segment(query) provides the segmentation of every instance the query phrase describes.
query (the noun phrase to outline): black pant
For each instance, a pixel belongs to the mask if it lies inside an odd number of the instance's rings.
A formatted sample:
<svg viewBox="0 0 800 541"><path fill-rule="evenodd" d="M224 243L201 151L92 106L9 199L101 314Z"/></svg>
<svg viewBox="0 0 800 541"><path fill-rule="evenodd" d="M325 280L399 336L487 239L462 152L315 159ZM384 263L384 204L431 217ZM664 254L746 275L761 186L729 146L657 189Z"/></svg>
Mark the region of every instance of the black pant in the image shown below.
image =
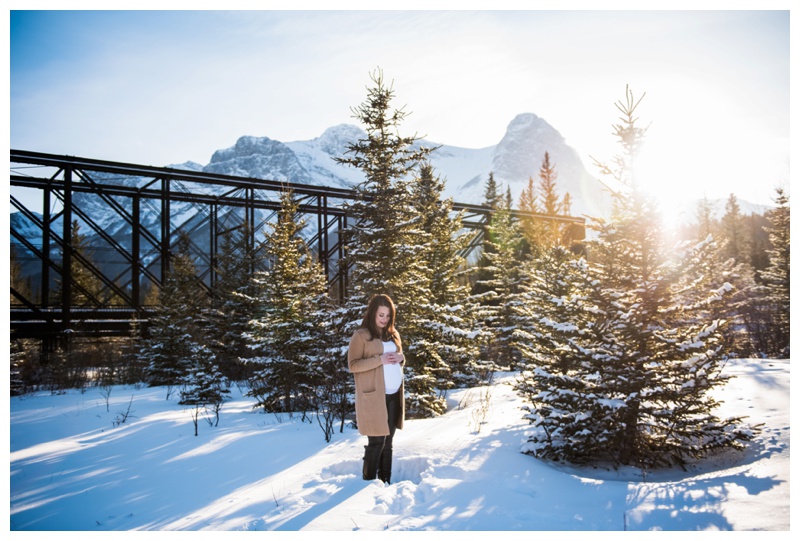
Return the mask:
<svg viewBox="0 0 800 541"><path fill-rule="evenodd" d="M393 448L393 439L401 413L402 402L403 398L399 390L395 393L386 395L386 402L390 434L383 436L368 436L368 444L365 449L363 476L366 480L376 479L376 476L386 483L390 483Z"/></svg>

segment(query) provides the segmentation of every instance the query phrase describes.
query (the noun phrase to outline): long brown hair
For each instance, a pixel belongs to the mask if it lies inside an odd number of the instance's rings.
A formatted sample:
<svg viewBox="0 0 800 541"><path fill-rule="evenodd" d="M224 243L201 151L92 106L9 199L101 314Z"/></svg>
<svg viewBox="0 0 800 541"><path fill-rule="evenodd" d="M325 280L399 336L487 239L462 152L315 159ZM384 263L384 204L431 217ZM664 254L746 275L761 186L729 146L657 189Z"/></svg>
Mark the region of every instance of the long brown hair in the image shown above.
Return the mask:
<svg viewBox="0 0 800 541"><path fill-rule="evenodd" d="M390 297L384 294L376 294L371 297L368 303L367 310L361 325L362 328L366 328L370 334L370 340L378 338L382 341L387 341L391 340L397 344L397 334L394 327L396 312L394 304ZM384 307L389 308L389 320L386 326L382 330L377 328L375 323L377 311L379 307Z"/></svg>

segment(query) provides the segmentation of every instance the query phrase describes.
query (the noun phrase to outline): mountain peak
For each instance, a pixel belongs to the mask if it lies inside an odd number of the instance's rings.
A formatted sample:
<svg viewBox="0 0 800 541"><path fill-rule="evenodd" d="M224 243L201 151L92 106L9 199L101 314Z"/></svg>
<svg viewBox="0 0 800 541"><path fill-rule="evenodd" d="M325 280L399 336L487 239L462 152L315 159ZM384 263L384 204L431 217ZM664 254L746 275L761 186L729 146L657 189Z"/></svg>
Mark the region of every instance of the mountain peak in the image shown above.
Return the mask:
<svg viewBox="0 0 800 541"><path fill-rule="evenodd" d="M509 126L520 124L539 122L539 121L547 123L542 118L535 114L530 112L522 113L515 116L509 124Z"/></svg>
<svg viewBox="0 0 800 541"><path fill-rule="evenodd" d="M325 130L321 136L311 141L315 146L324 152L332 156L340 156L348 149L349 145L356 143L359 139L366 138L366 132L357 126L349 124L339 124Z"/></svg>
<svg viewBox="0 0 800 541"><path fill-rule="evenodd" d="M564 145L564 139L557 130L550 125L546 120L532 113L524 113L517 115L509 124L504 137L499 144L512 143L526 140L530 141L539 140L551 141L555 145Z"/></svg>
<svg viewBox="0 0 800 541"><path fill-rule="evenodd" d="M267 137L245 136L240 136L237 140L233 147L216 151L212 156L211 163L229 160L234 157L242 157L256 155L265 155L275 151L277 147L284 145Z"/></svg>
<svg viewBox="0 0 800 541"><path fill-rule="evenodd" d="M238 139L233 147L216 151L212 156L210 163L205 167L204 171L222 174L304 183L309 183L310 178L292 150L285 144L267 137L243 136Z"/></svg>
<svg viewBox="0 0 800 541"><path fill-rule="evenodd" d="M509 181L526 182L529 177L536 175L546 151L552 156L557 155L564 161L573 161L568 148L563 137L545 120L532 113L524 113L516 116L509 124L505 134L496 149L493 164L495 174L500 178Z"/></svg>

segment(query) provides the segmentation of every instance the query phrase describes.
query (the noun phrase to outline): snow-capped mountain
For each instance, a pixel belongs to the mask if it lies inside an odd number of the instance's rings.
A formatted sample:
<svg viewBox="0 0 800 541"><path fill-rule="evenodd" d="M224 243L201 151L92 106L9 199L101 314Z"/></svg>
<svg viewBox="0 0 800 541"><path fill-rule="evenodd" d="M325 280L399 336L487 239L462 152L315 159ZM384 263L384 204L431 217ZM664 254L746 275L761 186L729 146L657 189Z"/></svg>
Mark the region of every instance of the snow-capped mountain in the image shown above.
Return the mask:
<svg viewBox="0 0 800 541"><path fill-rule="evenodd" d="M586 214L597 215L604 213L607 197L600 183L588 173L576 150L569 146L559 132L543 119L531 113L517 115L510 123L503 138L497 145L476 151L444 147L449 156L441 161L435 155L433 161L449 180L447 191L456 201L470 203L481 203L489 172L493 173L496 180L504 186L510 187L515 203L531 177L538 182L538 173L546 152L557 173L556 185L560 194L569 193L572 200L572 214L578 216ZM462 174L448 174L450 169L461 165L472 164L472 177ZM463 170L468 175L470 170Z"/></svg>
<svg viewBox="0 0 800 541"><path fill-rule="evenodd" d="M209 164L202 169L206 172L246 177L277 179L292 183L309 183L310 177L293 152L283 143L264 137L243 136L239 138L233 147L216 151L212 156Z"/></svg>
<svg viewBox="0 0 800 541"><path fill-rule="evenodd" d="M517 115L509 125L505 135L497 145L479 149L471 149L445 145L424 140L419 141L420 146L439 147L431 154L431 161L438 175L445 180L445 196L462 203L481 204L486 181L491 171L503 187L510 187L515 202L531 177L536 180L545 152L548 152L558 174L557 183L560 194L569 193L573 201L572 210L573 215L601 212L605 196L599 182L588 173L575 150L567 145L563 137L543 119L531 113ZM363 175L359 170L337 163L334 158L344 156L351 144L366 137L365 131L355 126L344 124L328 128L321 136L311 140L282 143L266 137L243 136L231 147L216 151L202 171L299 183L349 188L363 180Z"/></svg>
<svg viewBox="0 0 800 541"><path fill-rule="evenodd" d="M366 137L366 133L361 129L352 125L342 124L327 129L321 136L311 140L286 143L287 147L292 150L300 163L305 169L309 175L311 184L330 186L342 188L351 188L364 179L360 171L349 166L340 164L334 160L338 157L345 157L350 145Z"/></svg>

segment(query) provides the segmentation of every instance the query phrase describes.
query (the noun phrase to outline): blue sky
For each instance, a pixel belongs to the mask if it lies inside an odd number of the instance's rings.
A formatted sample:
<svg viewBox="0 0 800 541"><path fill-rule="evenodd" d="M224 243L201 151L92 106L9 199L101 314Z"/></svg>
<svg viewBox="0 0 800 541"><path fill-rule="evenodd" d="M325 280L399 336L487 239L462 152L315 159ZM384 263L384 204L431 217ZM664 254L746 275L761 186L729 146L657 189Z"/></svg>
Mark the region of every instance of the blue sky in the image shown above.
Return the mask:
<svg viewBox="0 0 800 541"><path fill-rule="evenodd" d="M652 192L666 201L680 191L725 198L730 192L756 203L770 203L776 186L789 183L789 2L726 4L735 7L773 6L784 11L629 11L622 9L551 11L473 9L444 11L425 9L367 11L354 9L283 11L12 11L32 3L11 1L10 19L10 148L158 165L195 161L205 165L215 150L232 146L241 135L265 136L282 141L310 140L337 123L354 123L350 109L364 100L370 72L379 66L394 83L397 104L411 113L403 129L440 143L479 149L499 142L509 122L519 113L533 112L551 123L580 154L591 172L590 155L607 161L618 149L610 130L618 115L614 105L629 85L637 96L647 92L640 109L642 124L650 124L647 148L641 162ZM527 4L502 2L494 6L518 6Z"/></svg>

